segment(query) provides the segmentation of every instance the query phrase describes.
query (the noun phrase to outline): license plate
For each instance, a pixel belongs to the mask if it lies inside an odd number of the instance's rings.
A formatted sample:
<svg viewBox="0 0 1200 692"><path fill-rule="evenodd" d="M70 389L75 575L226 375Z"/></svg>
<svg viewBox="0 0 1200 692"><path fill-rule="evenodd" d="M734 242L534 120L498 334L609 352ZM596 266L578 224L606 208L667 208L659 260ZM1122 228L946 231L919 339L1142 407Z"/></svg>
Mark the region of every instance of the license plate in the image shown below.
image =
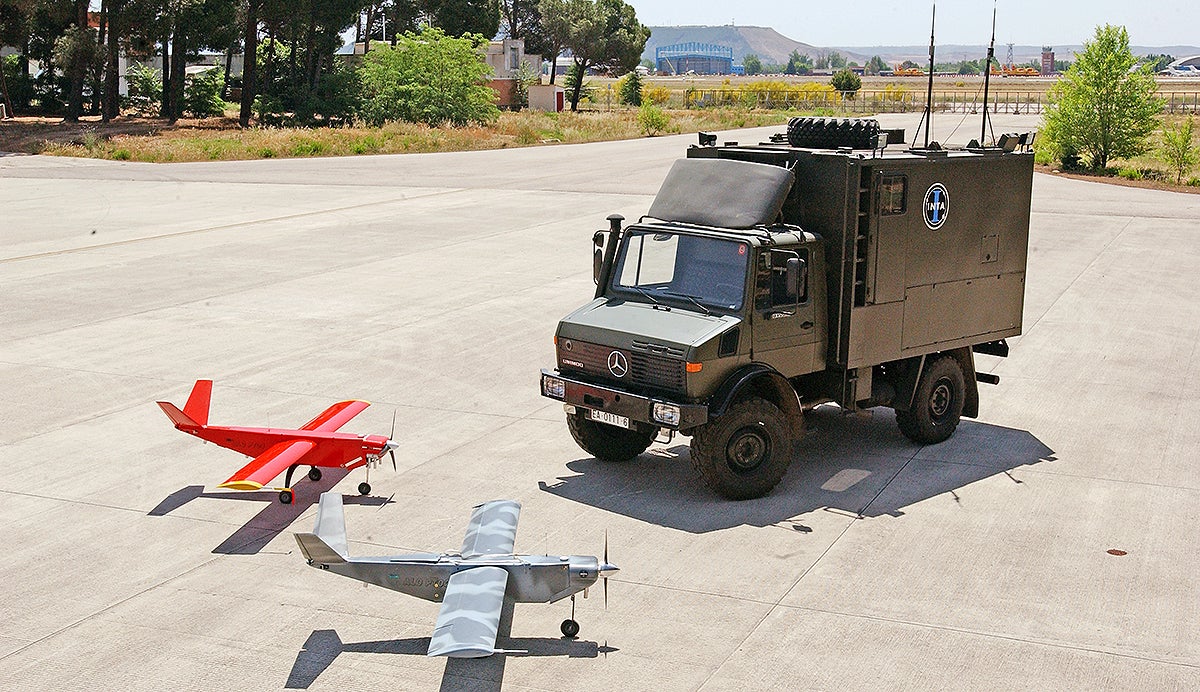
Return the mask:
<svg viewBox="0 0 1200 692"><path fill-rule="evenodd" d="M621 416L599 410L591 409L589 415L591 420L600 422L619 427L628 429L630 425L630 421L628 417Z"/></svg>

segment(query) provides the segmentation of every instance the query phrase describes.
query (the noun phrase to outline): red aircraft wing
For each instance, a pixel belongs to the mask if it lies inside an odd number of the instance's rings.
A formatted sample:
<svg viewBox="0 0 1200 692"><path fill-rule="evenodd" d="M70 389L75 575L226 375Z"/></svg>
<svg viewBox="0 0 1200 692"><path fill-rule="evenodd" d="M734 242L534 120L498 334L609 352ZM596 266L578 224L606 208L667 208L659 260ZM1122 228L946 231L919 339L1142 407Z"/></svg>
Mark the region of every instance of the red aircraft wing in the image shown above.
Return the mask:
<svg viewBox="0 0 1200 692"><path fill-rule="evenodd" d="M301 430L327 432L335 431L369 406L369 402L358 400L351 400L337 403L331 406L323 412L300 428Z"/></svg>
<svg viewBox="0 0 1200 692"><path fill-rule="evenodd" d="M301 459L317 445L311 440L292 440L278 443L254 459L218 487L240 490L259 490L291 465L300 463Z"/></svg>

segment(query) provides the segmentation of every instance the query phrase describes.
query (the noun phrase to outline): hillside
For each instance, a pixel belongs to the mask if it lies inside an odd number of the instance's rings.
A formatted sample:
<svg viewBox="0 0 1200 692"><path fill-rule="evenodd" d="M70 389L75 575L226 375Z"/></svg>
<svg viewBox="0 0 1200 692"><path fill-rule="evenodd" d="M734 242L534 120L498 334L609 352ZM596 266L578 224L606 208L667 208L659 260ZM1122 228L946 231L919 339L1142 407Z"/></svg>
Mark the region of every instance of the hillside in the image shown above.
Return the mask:
<svg viewBox="0 0 1200 692"><path fill-rule="evenodd" d="M908 59L923 65L928 61L928 45L819 47L789 38L768 27L724 25L720 26L654 26L642 57L654 62L656 47L691 42L715 44L733 48L734 64L740 64L746 54L755 54L766 63L785 64L791 52L796 50L813 58L836 50L851 60L864 64L871 56L878 55L893 65ZM972 45L948 44L937 46L936 58L938 62L952 62L981 59L987 52L986 44ZM1177 58L1200 54L1200 46L1131 46L1135 55L1168 54ZM1018 64L1041 59L1041 46L1014 45L1014 59ZM1054 47L1058 60L1073 60L1073 54L1083 48L1078 45L1063 45ZM1007 44L997 43L995 50L997 58L1004 62L1007 54Z"/></svg>
<svg viewBox="0 0 1200 692"><path fill-rule="evenodd" d="M754 54L767 63L785 64L793 49L814 58L833 49L822 48L793 40L768 27L740 26L726 25L722 26L660 26L650 27L651 33L642 57L651 61L655 60L655 49L661 46L692 42L715 44L733 48L734 63L740 64L745 55ZM841 50L850 59L865 62L870 56Z"/></svg>

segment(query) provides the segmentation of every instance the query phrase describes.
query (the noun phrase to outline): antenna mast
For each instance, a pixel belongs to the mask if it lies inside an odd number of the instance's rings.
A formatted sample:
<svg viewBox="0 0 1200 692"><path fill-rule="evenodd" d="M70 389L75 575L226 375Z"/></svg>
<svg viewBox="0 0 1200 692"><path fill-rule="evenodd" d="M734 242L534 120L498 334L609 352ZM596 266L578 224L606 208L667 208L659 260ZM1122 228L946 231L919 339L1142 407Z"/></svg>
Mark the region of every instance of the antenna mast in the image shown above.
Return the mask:
<svg viewBox="0 0 1200 692"><path fill-rule="evenodd" d="M992 35L988 50L984 68L985 74L985 81L983 99L983 114L981 128L981 135L979 141L982 145L985 141L989 123L988 103L991 66L994 58L995 29L996 21L996 3L994 2L993 12Z"/></svg>
<svg viewBox="0 0 1200 692"><path fill-rule="evenodd" d="M931 35L929 51L929 70L926 106L921 121L918 125L918 132L921 127L922 122L925 126L924 148L929 148L932 113L932 93L934 73L935 40L934 36L936 23L936 2L933 2L933 14L931 24Z"/></svg>

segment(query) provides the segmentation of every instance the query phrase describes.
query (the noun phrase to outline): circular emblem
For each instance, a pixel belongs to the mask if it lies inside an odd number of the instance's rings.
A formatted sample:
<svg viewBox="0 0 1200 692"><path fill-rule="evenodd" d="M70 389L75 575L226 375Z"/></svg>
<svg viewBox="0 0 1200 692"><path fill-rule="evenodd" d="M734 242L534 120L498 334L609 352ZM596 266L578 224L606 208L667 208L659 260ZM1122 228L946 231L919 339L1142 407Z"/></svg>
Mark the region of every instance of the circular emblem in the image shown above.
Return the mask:
<svg viewBox="0 0 1200 692"><path fill-rule="evenodd" d="M941 228L947 218L949 209L949 195L943 183L933 183L925 194L923 204L923 215L926 226L933 231Z"/></svg>
<svg viewBox="0 0 1200 692"><path fill-rule="evenodd" d="M608 368L613 375L618 378L624 377L629 372L629 365L626 357L621 351L612 351L607 360Z"/></svg>

